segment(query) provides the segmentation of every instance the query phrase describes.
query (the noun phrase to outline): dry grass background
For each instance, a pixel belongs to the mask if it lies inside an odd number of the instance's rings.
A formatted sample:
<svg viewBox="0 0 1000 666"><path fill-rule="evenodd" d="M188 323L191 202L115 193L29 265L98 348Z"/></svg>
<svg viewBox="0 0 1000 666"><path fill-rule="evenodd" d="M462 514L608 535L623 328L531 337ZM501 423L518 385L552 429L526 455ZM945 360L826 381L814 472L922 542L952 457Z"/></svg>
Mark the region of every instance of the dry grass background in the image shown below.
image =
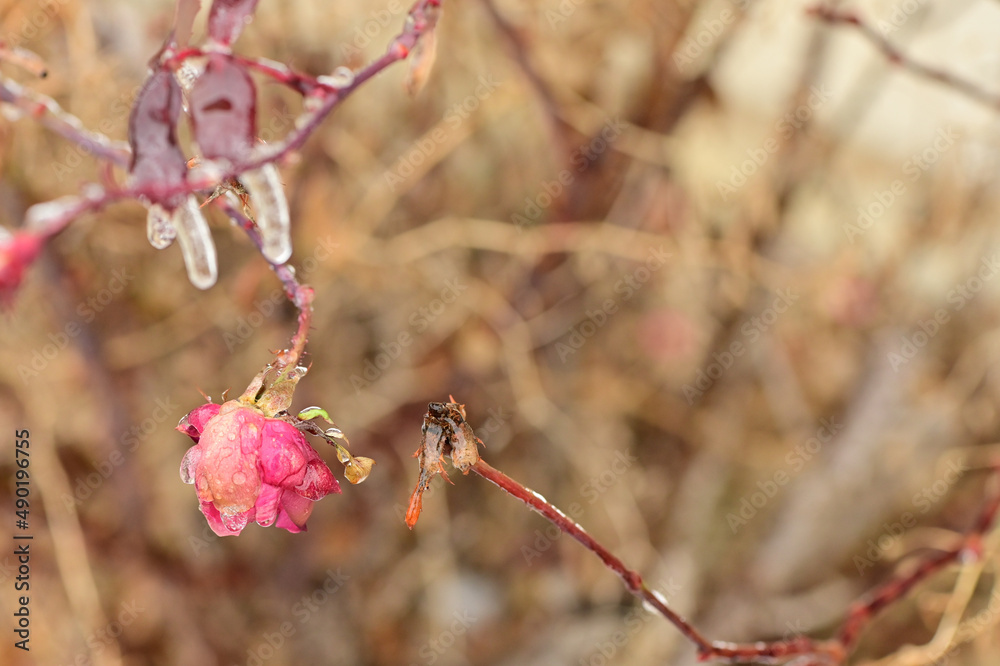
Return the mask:
<svg viewBox="0 0 1000 666"><path fill-rule="evenodd" d="M486 442L485 458L559 505L668 594L674 605L715 639L746 640L831 632L851 599L890 575L903 553L942 544L969 525L984 495L984 467L998 448L998 281L990 280L959 309L954 294L997 249L997 113L892 67L857 36L815 22L801 2L699 3L647 0L619 3L502 0L496 7L513 32L502 31L483 2L446 3L436 68L426 90L409 99L399 65L356 92L282 171L292 209L296 263L317 294L309 373L295 403L325 405L351 439L353 452L379 461L369 481L317 504L307 535L251 527L239 538L214 538L176 470L189 442L172 426L206 394L239 391L294 331L294 311L276 296L280 285L240 232L214 217L220 283L203 294L187 284L177 247L157 252L146 243L140 206L126 203L79 221L51 245L0 328L0 416L5 430L30 427L34 486L30 660L3 634L0 663L79 664L285 664L692 664L694 651L668 624L636 607L614 576L569 538L548 538L543 520L479 479L453 474L454 488L437 481L416 530L406 531L401 514L416 475L414 451L426 403L456 395ZM129 102L171 22L172 2L1 0L0 31L44 55L52 75L37 81L4 65L4 74L53 96L85 122L123 140ZM877 620L851 663L929 664L934 655L896 650L931 639L943 615L965 621L942 664L992 664L999 653L996 533L983 561L937 575ZM401 24L405 2L264 1L238 48L318 75L377 55ZM71 192L98 174L92 161L27 120L0 121L0 219L17 227L28 205ZM916 6L892 37L926 60L996 88L996 2ZM573 178L536 224L521 229L510 220L566 168ZM297 100L270 84L261 86L260 125L284 131ZM850 240L844 228L898 178L904 190L865 233ZM778 150L724 201L717 184L765 144ZM734 534L729 517L778 473L788 480ZM81 331L33 377L18 372L72 321ZM941 308L949 319L905 364L889 360ZM940 128L954 128L957 138L911 181L905 160L931 147ZM693 401L684 392L735 342L745 351ZM15 600L11 555L0 556L0 610L8 627ZM623 130L582 164L574 152L620 122ZM842 426L807 459L800 452L831 418ZM900 538L887 538L885 527L911 513L919 524ZM342 47L367 26L375 35L354 59ZM881 536L886 549L860 575L856 563ZM370 370L403 334L410 336L385 369ZM0 490L0 515L13 524L12 486ZM871 17L887 17L900 2L858 5ZM809 120L788 133L779 119L798 110ZM13 478L13 446L5 443L0 476ZM830 97L805 114L816 86L826 86ZM779 292L795 301L781 314L770 311ZM645 261L660 251L670 258L649 273ZM610 305L600 327L587 325L588 315ZM955 480L946 470L957 459L970 469Z"/></svg>

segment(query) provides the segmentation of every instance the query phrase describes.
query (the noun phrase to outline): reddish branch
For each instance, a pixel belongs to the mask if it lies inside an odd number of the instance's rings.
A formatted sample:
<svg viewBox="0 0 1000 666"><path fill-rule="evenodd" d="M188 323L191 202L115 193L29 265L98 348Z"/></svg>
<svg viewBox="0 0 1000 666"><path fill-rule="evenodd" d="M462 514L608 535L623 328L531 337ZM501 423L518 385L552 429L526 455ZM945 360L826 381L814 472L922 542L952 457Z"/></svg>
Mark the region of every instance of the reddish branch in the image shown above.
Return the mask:
<svg viewBox="0 0 1000 666"><path fill-rule="evenodd" d="M983 536L994 524L1000 504L1000 464L995 468L992 483L996 486L972 529L950 550L932 556L915 567L909 574L893 579L871 591L850 606L835 639L822 641L801 637L788 640L739 644L708 640L681 616L667 606L662 596L645 585L639 573L629 568L581 527L543 497L502 473L480 459L471 470L523 502L599 557L605 565L619 576L630 593L653 606L689 640L694 643L701 661L714 659L732 662L745 662L760 659L782 659L802 655L815 657L828 663L842 663L855 647L861 633L879 612L904 596L915 586L948 565L966 558L981 557Z"/></svg>
<svg viewBox="0 0 1000 666"><path fill-rule="evenodd" d="M451 403L430 403L417 453L420 460L420 479L413 495L406 522L412 527L420 513L420 497L429 484L430 476L445 473L441 464L444 455L451 455L453 464L465 473L472 471L521 501L592 552L612 571L619 576L630 593L655 608L695 646L700 661L717 660L735 663L759 660L770 661L802 657L815 664L842 664L854 649L862 632L879 612L904 596L914 587L951 563L981 557L983 536L993 525L1000 510L1000 463L994 469L990 497L972 528L952 549L927 558L906 575L895 578L872 590L850 606L835 639L817 640L805 637L770 642L736 643L709 640L678 613L669 607L662 595L646 586L640 574L631 569L574 521L543 497L486 463L468 445L469 440L478 441L465 420L464 404Z"/></svg>
<svg viewBox="0 0 1000 666"><path fill-rule="evenodd" d="M943 84L960 92L979 102L996 109L1000 109L1000 94L994 93L944 70L923 64L912 59L894 45L877 29L862 19L855 11L843 10L828 6L818 6L809 10L810 14L827 23L851 26L857 30L883 54L889 62L902 67L921 77Z"/></svg>

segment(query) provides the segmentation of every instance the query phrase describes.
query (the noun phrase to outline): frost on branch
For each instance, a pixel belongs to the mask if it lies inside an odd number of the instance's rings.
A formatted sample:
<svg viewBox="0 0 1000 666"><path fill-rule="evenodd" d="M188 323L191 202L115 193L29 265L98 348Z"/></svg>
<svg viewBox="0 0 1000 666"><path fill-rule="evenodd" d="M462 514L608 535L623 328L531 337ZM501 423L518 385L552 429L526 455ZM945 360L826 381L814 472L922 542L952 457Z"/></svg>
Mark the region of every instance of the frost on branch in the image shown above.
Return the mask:
<svg viewBox="0 0 1000 666"><path fill-rule="evenodd" d="M252 158L256 141L256 88L251 78L244 68L223 55L217 54L210 57L207 67L192 89L189 100L191 117L196 141L204 159L228 165L244 163ZM262 253L269 262L276 264L284 263L291 256L290 219L287 202L275 167L270 163L259 168L243 172L239 178L253 205L256 223L262 239Z"/></svg>
<svg viewBox="0 0 1000 666"><path fill-rule="evenodd" d="M148 209L147 222L147 235L152 245L159 249L167 247L178 235L189 279L197 288L206 289L215 284L217 273L215 250L207 224L193 196L184 193L187 171L187 161L177 142L176 126L181 110L181 90L172 73L161 69L151 75L137 97L129 121L129 143L132 150L132 158L129 170L131 186L142 189Z"/></svg>

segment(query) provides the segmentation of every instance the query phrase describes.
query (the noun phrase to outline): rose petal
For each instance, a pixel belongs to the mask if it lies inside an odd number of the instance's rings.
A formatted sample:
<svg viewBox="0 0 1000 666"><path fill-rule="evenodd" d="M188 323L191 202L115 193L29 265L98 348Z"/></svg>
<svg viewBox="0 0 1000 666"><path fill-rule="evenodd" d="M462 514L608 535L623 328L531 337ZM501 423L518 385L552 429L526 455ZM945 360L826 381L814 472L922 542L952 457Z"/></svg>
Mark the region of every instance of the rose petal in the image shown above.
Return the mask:
<svg viewBox="0 0 1000 666"><path fill-rule="evenodd" d="M302 433L290 424L280 420L270 419L264 423L259 457L260 456L263 482L284 488L292 488L302 482L305 466L310 458L306 451L313 452Z"/></svg>
<svg viewBox="0 0 1000 666"><path fill-rule="evenodd" d="M313 502L292 492L285 491L282 495L281 507L275 525L295 534L307 530L306 523L313 509Z"/></svg>
<svg viewBox="0 0 1000 666"><path fill-rule="evenodd" d="M340 494L341 490L338 483L330 470L322 460L317 457L306 464L306 472L301 483L295 487L295 492L304 497L311 500L318 500L331 493Z"/></svg>
<svg viewBox="0 0 1000 666"><path fill-rule="evenodd" d="M206 403L190 412L181 419L176 429L192 438L196 442L198 442L200 435L203 431L206 424L210 419L219 413L221 405L213 403Z"/></svg>
<svg viewBox="0 0 1000 666"><path fill-rule="evenodd" d="M264 484L255 504L256 516L256 522L260 525L266 527L272 525L277 518L280 508L280 502L283 490L272 485Z"/></svg>
<svg viewBox="0 0 1000 666"><path fill-rule="evenodd" d="M212 499L225 517L244 512L253 507L261 486L257 456L264 417L257 411L231 401L221 407L219 413L208 421L199 442L202 452L202 458L196 472L195 479L202 499ZM202 487L207 491L207 495L201 495Z"/></svg>

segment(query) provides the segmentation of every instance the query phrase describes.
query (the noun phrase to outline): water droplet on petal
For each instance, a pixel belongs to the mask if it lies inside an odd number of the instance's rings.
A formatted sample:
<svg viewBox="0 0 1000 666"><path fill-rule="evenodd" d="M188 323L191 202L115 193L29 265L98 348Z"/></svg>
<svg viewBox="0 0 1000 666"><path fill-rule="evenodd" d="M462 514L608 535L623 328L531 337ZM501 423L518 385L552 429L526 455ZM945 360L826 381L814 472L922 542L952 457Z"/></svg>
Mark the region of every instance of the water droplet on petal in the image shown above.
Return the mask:
<svg viewBox="0 0 1000 666"><path fill-rule="evenodd" d="M272 164L266 164L260 168L245 172L238 177L248 193L255 212L255 219L262 239L262 253L267 260L274 264L284 264L292 254L290 231L290 217L287 202L276 167Z"/></svg>
<svg viewBox="0 0 1000 666"><path fill-rule="evenodd" d="M200 452L196 451L197 447L193 447L188 450L183 459L180 468L180 476L182 481L186 484L194 484L194 475L197 459L200 458Z"/></svg>
<svg viewBox="0 0 1000 666"><path fill-rule="evenodd" d="M184 258L189 279L194 286L200 289L207 289L215 284L217 277L217 269L215 247L207 224L193 196L189 196L174 212L172 220Z"/></svg>
<svg viewBox="0 0 1000 666"><path fill-rule="evenodd" d="M240 531L245 528L248 522L249 515L249 511L241 511L239 507L230 506L220 507L220 514L224 525L231 531Z"/></svg>
<svg viewBox="0 0 1000 666"><path fill-rule="evenodd" d="M163 249L169 246L173 242L177 235L176 230L171 222L171 215L158 204L153 204L148 208L147 219L147 236L150 243L155 249Z"/></svg>
<svg viewBox="0 0 1000 666"><path fill-rule="evenodd" d="M241 472L235 472L232 478L234 485L242 485L246 482L247 478L245 474Z"/></svg>

